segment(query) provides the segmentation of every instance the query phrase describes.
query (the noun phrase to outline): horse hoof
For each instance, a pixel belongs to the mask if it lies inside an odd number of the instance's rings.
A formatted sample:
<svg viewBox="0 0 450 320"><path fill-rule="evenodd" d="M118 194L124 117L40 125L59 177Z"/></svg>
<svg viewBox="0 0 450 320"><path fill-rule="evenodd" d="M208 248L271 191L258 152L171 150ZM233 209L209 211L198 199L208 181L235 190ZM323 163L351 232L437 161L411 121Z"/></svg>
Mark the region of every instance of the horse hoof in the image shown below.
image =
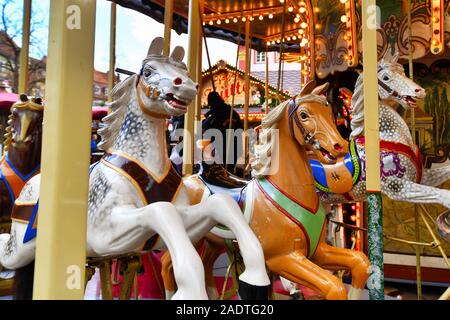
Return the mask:
<svg viewBox="0 0 450 320"><path fill-rule="evenodd" d="M269 292L270 285L266 286L261 286L251 285L247 283L240 280L239 281L239 295L242 300L268 300Z"/></svg>

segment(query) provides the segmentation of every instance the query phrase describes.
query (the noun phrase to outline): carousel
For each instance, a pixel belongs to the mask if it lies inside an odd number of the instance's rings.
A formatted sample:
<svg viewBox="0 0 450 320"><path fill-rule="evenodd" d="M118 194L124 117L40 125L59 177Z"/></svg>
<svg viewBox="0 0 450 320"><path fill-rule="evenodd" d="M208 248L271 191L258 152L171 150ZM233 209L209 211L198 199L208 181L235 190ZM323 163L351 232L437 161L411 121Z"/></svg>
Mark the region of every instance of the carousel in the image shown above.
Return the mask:
<svg viewBox="0 0 450 320"><path fill-rule="evenodd" d="M113 71L109 75L109 101L106 108L92 108L92 96L96 1L51 0L46 97L26 96L27 88L31 0L24 0L24 12L19 94L5 94L3 154L0 164L0 294L20 299L222 299L265 300L270 299L377 300L405 298L395 283L414 284L414 299L430 299L428 288L433 286L434 299L450 299L450 139L450 2L446 0L308 0L302 1L280 0L183 0L111 0L109 69L122 72L116 65L116 32L117 6L135 10L165 25L164 34L150 42L140 70L117 83ZM231 129L235 112L243 122L242 153L243 174L232 174L216 157L220 146L201 127L213 92L227 108L225 129ZM207 44L210 37L236 43L236 61L211 63L210 52L219 49ZM179 168L172 161L167 130L176 118L184 119ZM297 62L299 91L287 93L283 88L286 63ZM254 51L265 57L265 79L251 74L251 59ZM171 31L188 34L188 48L171 46ZM277 52L276 80L270 79L268 53ZM225 271L218 275L216 266L221 265ZM210 68L201 70L205 58ZM228 153L231 141L224 137Z"/></svg>

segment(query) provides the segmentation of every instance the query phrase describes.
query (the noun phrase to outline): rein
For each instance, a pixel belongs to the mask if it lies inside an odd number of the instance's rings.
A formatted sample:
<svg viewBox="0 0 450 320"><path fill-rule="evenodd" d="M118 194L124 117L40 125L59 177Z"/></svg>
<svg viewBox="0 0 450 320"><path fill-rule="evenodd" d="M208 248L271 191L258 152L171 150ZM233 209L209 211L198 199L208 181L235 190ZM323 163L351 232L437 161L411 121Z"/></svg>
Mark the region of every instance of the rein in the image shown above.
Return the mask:
<svg viewBox="0 0 450 320"><path fill-rule="evenodd" d="M384 82L380 79L378 77L378 83L380 87L381 87L390 94L395 97L399 97L400 96L399 93L391 88ZM378 73L384 68L380 67L382 66L378 67Z"/></svg>
<svg viewBox="0 0 450 320"><path fill-rule="evenodd" d="M311 132L304 128L300 121L296 112L300 105L300 104L297 105L293 99L289 103L288 115L289 121L289 127L292 138L295 139L294 127L293 126L294 122L297 127L300 131L302 135L302 136L306 143L310 143L314 136Z"/></svg>
<svg viewBox="0 0 450 320"><path fill-rule="evenodd" d="M150 85L146 84L142 77L139 77L139 80L137 81L136 90L137 101L140 108L142 112L152 117L160 119L166 119L171 117L169 116L168 116L156 113L149 110L145 106L142 100L140 94L141 89L149 99L151 94L151 98L155 99L159 97L160 95L160 91L155 88L151 87Z"/></svg>

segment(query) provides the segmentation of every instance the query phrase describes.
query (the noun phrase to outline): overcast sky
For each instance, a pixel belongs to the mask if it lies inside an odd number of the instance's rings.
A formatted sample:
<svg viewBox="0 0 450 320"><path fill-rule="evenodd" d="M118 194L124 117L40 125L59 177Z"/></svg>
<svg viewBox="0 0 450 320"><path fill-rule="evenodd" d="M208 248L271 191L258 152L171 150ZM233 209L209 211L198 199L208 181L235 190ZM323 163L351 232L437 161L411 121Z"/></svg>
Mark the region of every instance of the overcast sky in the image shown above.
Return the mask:
<svg viewBox="0 0 450 320"><path fill-rule="evenodd" d="M137 12L118 6L117 15L116 64L117 67L136 72L140 69L142 60L145 58L149 45L154 38L158 36L163 36L165 26L148 17ZM111 2L104 0L97 0L97 7L96 33L95 56L95 69L102 71L107 71L109 67L109 42L110 20L110 8ZM41 50L35 48L31 48L31 55L35 57L46 54L47 40L48 16L50 0L32 0L33 8L33 17L43 25L36 35L39 39ZM208 38L208 45L210 52L212 65L220 59L225 59L231 64L235 63L237 49L235 44L226 41ZM171 42L172 48L177 45L182 45L187 51L187 45L188 39L187 34L179 35L172 31L172 38ZM9 15L14 17L15 20L21 20L22 14L23 0L16 0L10 10ZM205 49L204 52L203 67L207 69L208 65ZM17 39L20 45L21 40ZM0 0L1 3L5 0Z"/></svg>

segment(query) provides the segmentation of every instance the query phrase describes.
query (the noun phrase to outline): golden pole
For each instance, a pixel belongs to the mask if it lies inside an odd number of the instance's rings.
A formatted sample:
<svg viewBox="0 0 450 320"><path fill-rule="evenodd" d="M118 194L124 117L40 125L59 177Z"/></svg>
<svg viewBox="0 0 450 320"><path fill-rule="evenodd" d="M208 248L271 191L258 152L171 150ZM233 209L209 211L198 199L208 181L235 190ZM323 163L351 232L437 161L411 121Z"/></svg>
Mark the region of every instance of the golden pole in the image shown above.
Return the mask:
<svg viewBox="0 0 450 320"><path fill-rule="evenodd" d="M20 53L20 63L19 78L18 93L28 93L29 59L29 48L30 34L31 12L31 6L32 8L31 0L23 0L24 5L23 10L22 47Z"/></svg>
<svg viewBox="0 0 450 320"><path fill-rule="evenodd" d="M171 34L172 27L173 23L173 0L165 0L164 17L164 44L163 53L166 57L170 54Z"/></svg>
<svg viewBox="0 0 450 320"><path fill-rule="evenodd" d="M94 47L96 2L81 0L52 0L50 8L49 46L48 53L46 98L47 102L44 120L39 211L39 231L37 237L34 285L34 299L83 299L86 258L86 234L88 187L90 155L91 115L94 60Z"/></svg>
<svg viewBox="0 0 450 320"><path fill-rule="evenodd" d="M198 38L197 57L197 76L195 80L199 84L198 93L196 97L196 105L195 122L196 120L195 133L200 135L202 131L200 120L201 122L202 94L202 69L203 47L203 39L205 42L205 47L207 47L206 37L203 37L203 28L204 27L200 26L200 33ZM200 0L199 7L199 15L202 19L204 8L204 0ZM207 58L209 59L209 54Z"/></svg>
<svg viewBox="0 0 450 320"><path fill-rule="evenodd" d="M373 90L373 88L378 88L378 82L377 67L378 63L377 54L377 9L375 0L362 0L362 23L363 45L364 91L364 118L366 146L366 184L368 208L368 239L369 259L372 265L370 277L373 277L369 290L369 296L371 300L384 300L383 245L382 218L382 207L380 175L380 154L379 137L378 90Z"/></svg>
<svg viewBox="0 0 450 320"><path fill-rule="evenodd" d="M414 80L413 69L413 56L412 37L411 14L411 0L407 0L407 12L408 32L409 54L409 76L411 80ZM415 247L416 263L417 292L418 301L422 299L421 273L421 269L420 252L421 248L418 246ZM417 205L414 205L415 217L415 240L420 243L420 234L419 217ZM416 143L415 116L415 112L414 108L411 108L411 129L413 142Z"/></svg>
<svg viewBox="0 0 450 320"><path fill-rule="evenodd" d="M200 12L199 8L200 2L199 0L190 0L189 3L188 32L189 43L188 54L188 66L192 79L196 80L198 71L197 62L198 64L197 57L201 26L200 17ZM191 107L190 107L185 115L183 145L183 175L189 175L193 173L194 137L194 125L196 110L196 101L194 101Z"/></svg>
<svg viewBox="0 0 450 320"><path fill-rule="evenodd" d="M268 114L269 110L269 59L268 55L269 55L268 49L268 45L266 43L266 49L265 66L266 72L265 91L265 101L266 99L265 108L265 114Z"/></svg>
<svg viewBox="0 0 450 320"><path fill-rule="evenodd" d="M109 62L108 85L108 101L111 102L112 98L111 94L113 90L115 84L115 80L116 48L116 12L117 6L115 0L111 3L111 7L110 30L110 43Z"/></svg>
<svg viewBox="0 0 450 320"><path fill-rule="evenodd" d="M245 78L245 93L244 116L244 148L245 162L247 165L248 149L248 131L249 125L248 118L249 114L250 94L250 68L251 64L250 47L250 19L247 19L245 25L245 59L246 63Z"/></svg>

